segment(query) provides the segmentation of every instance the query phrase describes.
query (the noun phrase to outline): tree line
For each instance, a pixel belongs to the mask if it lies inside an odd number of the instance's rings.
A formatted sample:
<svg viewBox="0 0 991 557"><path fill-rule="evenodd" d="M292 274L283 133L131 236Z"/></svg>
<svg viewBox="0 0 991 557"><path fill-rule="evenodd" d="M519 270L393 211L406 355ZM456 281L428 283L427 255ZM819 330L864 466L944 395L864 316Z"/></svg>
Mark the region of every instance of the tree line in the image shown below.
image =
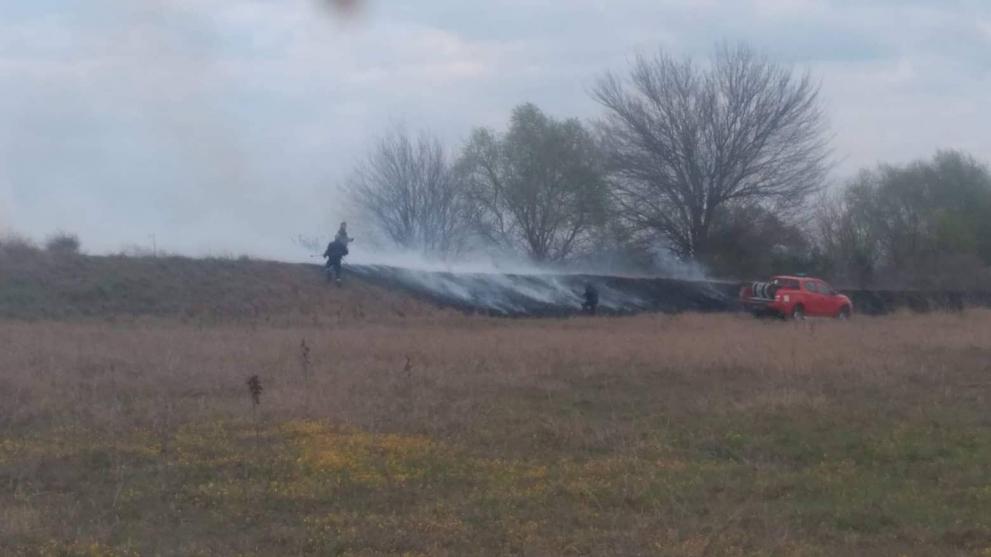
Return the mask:
<svg viewBox="0 0 991 557"><path fill-rule="evenodd" d="M531 103L514 108L505 132L477 128L455 154L427 133L415 137L398 128L383 136L357 166L345 187L355 208L383 238L403 248L451 259L482 246L553 265L623 262L626 269L657 270L658 261L678 260L702 265L712 276L741 279L777 273L813 272L850 286L981 288L991 276L991 179L988 168L964 153L938 152L932 160L866 170L841 187L827 188L830 163L829 132L814 78L778 64L746 45L722 45L704 62L660 52L653 56L638 56L626 72L601 75L589 92L603 111L594 122L553 118Z"/></svg>

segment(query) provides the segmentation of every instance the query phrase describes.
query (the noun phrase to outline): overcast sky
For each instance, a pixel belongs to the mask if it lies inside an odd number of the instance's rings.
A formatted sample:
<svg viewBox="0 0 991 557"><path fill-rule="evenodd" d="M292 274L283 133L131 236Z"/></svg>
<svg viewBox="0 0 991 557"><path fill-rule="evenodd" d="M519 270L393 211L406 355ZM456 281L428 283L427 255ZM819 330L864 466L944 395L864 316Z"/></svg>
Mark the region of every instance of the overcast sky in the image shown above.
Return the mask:
<svg viewBox="0 0 991 557"><path fill-rule="evenodd" d="M660 48L704 57L717 41L746 40L781 62L812 70L821 80L838 163L833 180L841 181L863 166L927 157L939 148L960 148L991 162L991 0L374 0L354 17L341 18L307 0L0 0L0 228L41 239L59 229L79 234L88 252L108 252L130 245L150 246L153 234L160 248L187 254L246 254L294 259L307 255L292 242L298 234L327 236L342 213L337 187L372 140L391 125L431 130L456 147L475 125L503 127L513 106L531 100L553 115L594 119L600 110L586 93L596 77L608 70L623 70L634 53Z"/></svg>

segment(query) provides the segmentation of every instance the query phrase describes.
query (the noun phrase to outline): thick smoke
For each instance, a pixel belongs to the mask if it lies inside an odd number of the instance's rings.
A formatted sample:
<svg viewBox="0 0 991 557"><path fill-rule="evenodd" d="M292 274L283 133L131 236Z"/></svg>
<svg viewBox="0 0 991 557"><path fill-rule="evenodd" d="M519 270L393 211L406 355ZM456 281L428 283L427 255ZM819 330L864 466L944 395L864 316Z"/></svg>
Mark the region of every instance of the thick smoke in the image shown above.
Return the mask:
<svg viewBox="0 0 991 557"><path fill-rule="evenodd" d="M354 273L368 280L388 283L431 298L444 304L474 310L509 315L521 315L576 312L581 306L584 283L593 283L600 292L602 308L616 312L630 312L646 308L648 302L636 295L612 288L603 277L595 277L578 274L555 274L544 272L525 274L513 274L484 272L442 271L381 266L356 265L351 267Z"/></svg>
<svg viewBox="0 0 991 557"><path fill-rule="evenodd" d="M454 258L443 259L408 250L384 247L372 241L362 241L362 234L356 233L357 239L345 264L352 275L389 286L402 288L446 305L505 315L559 314L575 313L580 310L586 285L591 284L598 290L601 308L608 313L631 313L660 309L710 309L714 305L722 307L726 297L724 292L712 289L699 266L682 265L673 257L659 261L655 269L641 269L616 257L597 265L594 258L569 265L542 265L495 248L477 249ZM665 280L670 280L686 291L670 299L651 291ZM311 239L298 242L302 249L315 254L313 247L326 245ZM666 287L660 291L675 292Z"/></svg>
<svg viewBox="0 0 991 557"><path fill-rule="evenodd" d="M481 261L462 263L445 263L414 260L409 256L405 258L387 258L393 265L368 264L373 258L357 258L347 268L351 275L392 288L399 288L441 304L462 309L502 315L564 315L580 313L586 285L591 285L599 292L599 308L606 313L623 314L651 311L723 311L734 308L735 284L671 279L641 275L623 275L573 270L557 270L520 263L491 265Z"/></svg>

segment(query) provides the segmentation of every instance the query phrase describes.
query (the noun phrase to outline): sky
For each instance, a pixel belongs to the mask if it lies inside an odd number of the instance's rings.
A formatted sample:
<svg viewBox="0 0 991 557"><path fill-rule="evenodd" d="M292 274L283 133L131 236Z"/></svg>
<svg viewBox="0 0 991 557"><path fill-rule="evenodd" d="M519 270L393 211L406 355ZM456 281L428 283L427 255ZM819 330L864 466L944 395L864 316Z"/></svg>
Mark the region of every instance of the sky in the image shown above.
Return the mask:
<svg viewBox="0 0 991 557"><path fill-rule="evenodd" d="M365 227L348 209L339 187L376 138L395 126L436 134L455 150L476 126L503 128L514 105L532 101L552 115L592 121L602 113L587 91L606 70L622 73L636 53L668 52L705 58L719 41L746 41L781 63L812 72L821 82L824 107L830 123L836 164L831 180L838 185L864 167L930 157L937 149L958 148L991 163L991 0L609 0L368 0L357 12L342 15L313 0L0 0L0 231L41 240L60 230L80 236L85 252L100 253L152 248L190 255L246 255L292 260L308 257L297 236L329 238L340 219L349 219L359 240Z"/></svg>

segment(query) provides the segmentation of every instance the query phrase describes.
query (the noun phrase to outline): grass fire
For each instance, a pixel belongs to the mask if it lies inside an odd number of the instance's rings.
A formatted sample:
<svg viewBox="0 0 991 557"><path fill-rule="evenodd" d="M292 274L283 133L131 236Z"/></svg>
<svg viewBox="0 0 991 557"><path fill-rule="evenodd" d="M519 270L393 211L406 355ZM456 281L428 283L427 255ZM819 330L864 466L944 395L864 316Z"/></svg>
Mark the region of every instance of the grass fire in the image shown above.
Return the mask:
<svg viewBox="0 0 991 557"><path fill-rule="evenodd" d="M991 556L991 136L988 132L991 2L854 2L847 0L487 0L129 0L0 2L0 497L0 557L745 556Z"/></svg>

